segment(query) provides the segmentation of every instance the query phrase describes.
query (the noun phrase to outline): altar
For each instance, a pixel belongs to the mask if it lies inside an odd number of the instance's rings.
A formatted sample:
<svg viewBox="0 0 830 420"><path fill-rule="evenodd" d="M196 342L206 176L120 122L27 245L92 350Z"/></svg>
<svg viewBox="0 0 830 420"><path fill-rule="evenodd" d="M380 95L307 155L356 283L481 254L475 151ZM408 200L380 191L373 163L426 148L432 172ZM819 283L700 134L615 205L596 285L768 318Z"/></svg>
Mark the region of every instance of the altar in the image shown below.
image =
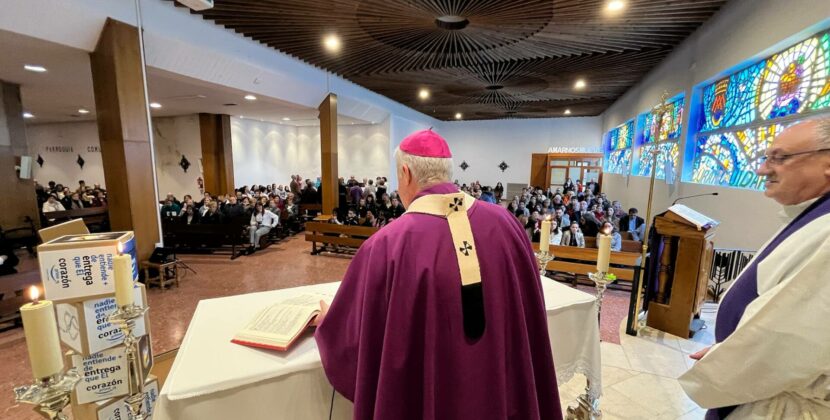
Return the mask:
<svg viewBox="0 0 830 420"><path fill-rule="evenodd" d="M154 420L226 419L327 419L348 419L352 418L352 403L334 392L324 374L316 344L310 331L289 351L284 353L241 346L229 342L234 333L241 328L262 308L290 297L306 293L318 293L334 296L339 286L337 282L200 301L156 405L153 416ZM601 389L600 337L594 296L548 279L542 278L548 321L548 325L558 382L562 385L579 372L591 381L592 394L598 396Z"/></svg>

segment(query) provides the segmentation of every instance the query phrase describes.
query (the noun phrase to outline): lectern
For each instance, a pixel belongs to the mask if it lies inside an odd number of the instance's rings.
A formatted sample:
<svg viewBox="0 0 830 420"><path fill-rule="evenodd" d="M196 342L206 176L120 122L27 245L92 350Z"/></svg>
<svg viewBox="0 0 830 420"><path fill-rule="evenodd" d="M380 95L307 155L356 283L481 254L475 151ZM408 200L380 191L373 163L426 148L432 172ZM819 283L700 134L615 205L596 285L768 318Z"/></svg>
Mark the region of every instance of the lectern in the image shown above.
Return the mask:
<svg viewBox="0 0 830 420"><path fill-rule="evenodd" d="M712 240L719 223L683 205L674 205L664 213L655 217L653 234L650 240L651 257L648 267L648 285L646 293L647 309L647 326L684 338L690 337L704 325L699 319L700 308L707 294L708 276L712 263L713 247Z"/></svg>

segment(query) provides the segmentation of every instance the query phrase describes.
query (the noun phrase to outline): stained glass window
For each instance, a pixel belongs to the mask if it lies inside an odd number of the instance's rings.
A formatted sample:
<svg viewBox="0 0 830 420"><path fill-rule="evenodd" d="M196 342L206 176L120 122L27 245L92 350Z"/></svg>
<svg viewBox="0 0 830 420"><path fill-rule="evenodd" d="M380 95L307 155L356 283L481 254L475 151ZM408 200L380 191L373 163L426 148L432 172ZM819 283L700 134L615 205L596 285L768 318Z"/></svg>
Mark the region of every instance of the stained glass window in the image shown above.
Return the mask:
<svg viewBox="0 0 830 420"><path fill-rule="evenodd" d="M808 38L757 63L704 87L699 111L700 119L697 123L697 135L687 151L692 153L690 182L757 189L763 189L763 179L754 174L759 166L759 159L774 137L786 126L812 113L830 111L830 32L826 32Z"/></svg>
<svg viewBox="0 0 830 420"><path fill-rule="evenodd" d="M684 102L684 98L681 94L668 102L669 109L663 116L659 123L651 111L643 114L639 117L640 123L639 125L641 132L638 136L638 156L633 168L633 175L640 176L651 176L651 171L654 164L653 153L657 149L657 171L656 178L665 180L665 172L667 165L667 160L671 159L670 167L677 174L679 167L679 149L678 141L680 136Z"/></svg>
<svg viewBox="0 0 830 420"><path fill-rule="evenodd" d="M631 166L632 156L632 152L631 148L633 144L634 132L634 121L633 119L613 129L606 134L605 149L605 171L610 173L625 174Z"/></svg>

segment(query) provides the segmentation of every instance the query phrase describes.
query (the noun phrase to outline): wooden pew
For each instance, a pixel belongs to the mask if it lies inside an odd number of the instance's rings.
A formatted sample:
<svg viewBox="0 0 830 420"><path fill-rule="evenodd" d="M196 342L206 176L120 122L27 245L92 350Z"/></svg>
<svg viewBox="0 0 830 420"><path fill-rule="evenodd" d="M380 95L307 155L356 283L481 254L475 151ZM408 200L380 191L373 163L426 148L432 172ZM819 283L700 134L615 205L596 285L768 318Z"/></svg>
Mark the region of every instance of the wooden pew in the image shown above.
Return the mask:
<svg viewBox="0 0 830 420"><path fill-rule="evenodd" d="M633 240L623 239L621 246L621 252L627 252L640 253L642 249L642 242ZM596 243L596 238L586 237L585 240L585 244L586 248L597 248Z"/></svg>
<svg viewBox="0 0 830 420"><path fill-rule="evenodd" d="M586 275L596 272L596 263L598 256L598 248L583 248L551 245L550 249L555 259L547 264L546 270L551 271L575 274L573 281L574 287L579 279L576 275ZM617 276L617 284L620 288L631 290L632 281L640 275L640 253L620 251L611 253L609 272ZM533 249L538 251L538 243L533 243Z"/></svg>
<svg viewBox="0 0 830 420"><path fill-rule="evenodd" d="M171 221L163 223L163 232L165 245L173 248L176 253L185 253L197 250L206 250L213 251L226 250L230 247L231 260L235 259L241 255L244 247L249 241L248 230L250 215L242 215L218 224L194 224L188 225Z"/></svg>
<svg viewBox="0 0 830 420"><path fill-rule="evenodd" d="M91 207L44 213L45 225L50 226L56 225L72 219L83 219L84 223L89 227L91 232L99 232L108 229L109 222L108 219L108 208L105 206L101 207Z"/></svg>
<svg viewBox="0 0 830 420"><path fill-rule="evenodd" d="M377 232L378 228L373 227L353 226L340 225L322 222L307 222L305 226L306 232L306 236L305 240L312 243L312 255L317 255L325 250L325 245L333 245L346 247L356 249L373 234ZM324 245L318 248L318 243Z"/></svg>

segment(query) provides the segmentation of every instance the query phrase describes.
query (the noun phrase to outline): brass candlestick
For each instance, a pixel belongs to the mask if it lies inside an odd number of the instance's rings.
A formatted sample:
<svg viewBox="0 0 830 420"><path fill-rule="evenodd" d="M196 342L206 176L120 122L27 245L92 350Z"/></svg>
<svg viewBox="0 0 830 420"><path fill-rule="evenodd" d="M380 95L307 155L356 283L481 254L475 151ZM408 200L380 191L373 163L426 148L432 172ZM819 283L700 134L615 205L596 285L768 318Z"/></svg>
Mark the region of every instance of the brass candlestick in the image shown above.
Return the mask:
<svg viewBox="0 0 830 420"><path fill-rule="evenodd" d="M63 372L50 377L43 378L38 382L32 384L14 388L15 397L15 401L35 405L34 411L43 417L52 420L65 420L69 419L62 413L63 408L70 403L70 395L78 381L82 378L75 367Z"/></svg>
<svg viewBox="0 0 830 420"><path fill-rule="evenodd" d="M542 251L540 250L535 253L536 258L539 264L540 274L541 278L545 276L547 269L546 271L547 264L555 258L553 253L548 251Z"/></svg>
<svg viewBox="0 0 830 420"><path fill-rule="evenodd" d="M142 405L145 399L144 384L146 380L139 356L138 340L133 334L136 320L144 316L148 308L138 306L133 304L128 306L122 306L109 316L108 321L119 326L124 333L124 341L125 353L128 363L128 378L129 392L126 402L132 420L145 420L145 414L142 410Z"/></svg>
<svg viewBox="0 0 830 420"><path fill-rule="evenodd" d="M599 390L593 390L591 382L589 378L584 393L577 397L577 406L568 406L567 413L567 420L596 420L601 419L602 415L599 406ZM598 322L600 321L601 313L602 299L609 283L614 280L608 273L602 272L589 273L589 278L594 281L597 294L595 305L597 309Z"/></svg>

